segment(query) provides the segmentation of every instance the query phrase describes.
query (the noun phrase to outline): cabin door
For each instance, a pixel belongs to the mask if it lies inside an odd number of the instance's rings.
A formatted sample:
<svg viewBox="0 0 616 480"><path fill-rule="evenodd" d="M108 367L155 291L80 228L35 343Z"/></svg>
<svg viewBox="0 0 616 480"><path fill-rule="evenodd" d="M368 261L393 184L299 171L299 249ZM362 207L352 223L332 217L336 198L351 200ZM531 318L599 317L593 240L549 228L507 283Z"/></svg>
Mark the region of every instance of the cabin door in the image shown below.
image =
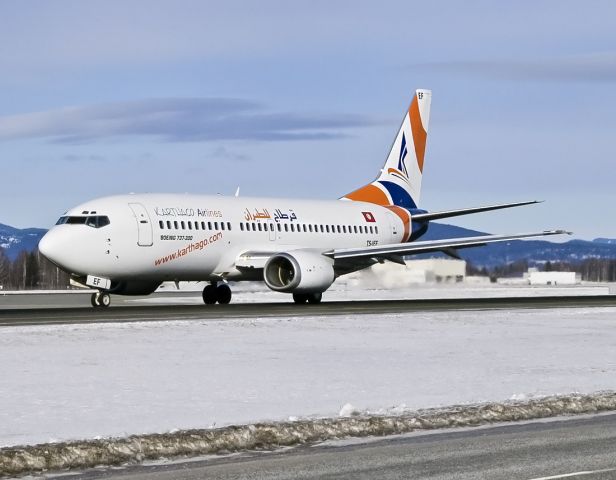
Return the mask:
<svg viewBox="0 0 616 480"><path fill-rule="evenodd" d="M138 246L153 246L153 228L147 211L143 205L139 203L129 203L129 207L130 207L136 220L138 229Z"/></svg>

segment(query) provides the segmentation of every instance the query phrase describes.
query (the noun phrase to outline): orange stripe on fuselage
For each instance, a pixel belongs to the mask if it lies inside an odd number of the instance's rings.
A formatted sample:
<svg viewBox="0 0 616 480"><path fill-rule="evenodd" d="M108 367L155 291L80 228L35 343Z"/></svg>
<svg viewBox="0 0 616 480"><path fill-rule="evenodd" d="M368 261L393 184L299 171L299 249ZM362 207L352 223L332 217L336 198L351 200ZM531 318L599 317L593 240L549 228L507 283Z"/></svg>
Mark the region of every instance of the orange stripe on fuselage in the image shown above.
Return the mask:
<svg viewBox="0 0 616 480"><path fill-rule="evenodd" d="M391 203L386 194L381 189L374 185L369 184L354 191L346 195L345 194L345 198L355 201L361 201L381 205L387 205Z"/></svg>
<svg viewBox="0 0 616 480"><path fill-rule="evenodd" d="M417 93L411 103L409 110L409 114L416 156L420 172L423 172L424 157L427 133L424 129L421 120L418 104Z"/></svg>
<svg viewBox="0 0 616 480"><path fill-rule="evenodd" d="M402 239L402 243L407 241L410 237L411 231L411 218L410 213L406 210L400 207L396 206L385 206L390 210L396 214L402 221L404 228L404 233Z"/></svg>

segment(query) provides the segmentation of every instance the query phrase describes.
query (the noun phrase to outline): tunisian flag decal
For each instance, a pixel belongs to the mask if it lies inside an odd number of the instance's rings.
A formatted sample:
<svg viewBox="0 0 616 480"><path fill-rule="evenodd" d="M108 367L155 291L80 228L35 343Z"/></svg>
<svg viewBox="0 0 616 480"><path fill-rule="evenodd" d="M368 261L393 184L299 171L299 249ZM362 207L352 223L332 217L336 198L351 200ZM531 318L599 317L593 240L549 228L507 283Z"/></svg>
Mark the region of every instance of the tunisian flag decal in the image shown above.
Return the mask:
<svg viewBox="0 0 616 480"><path fill-rule="evenodd" d="M374 215L370 212L362 212L363 215L366 222L372 223L376 222Z"/></svg>

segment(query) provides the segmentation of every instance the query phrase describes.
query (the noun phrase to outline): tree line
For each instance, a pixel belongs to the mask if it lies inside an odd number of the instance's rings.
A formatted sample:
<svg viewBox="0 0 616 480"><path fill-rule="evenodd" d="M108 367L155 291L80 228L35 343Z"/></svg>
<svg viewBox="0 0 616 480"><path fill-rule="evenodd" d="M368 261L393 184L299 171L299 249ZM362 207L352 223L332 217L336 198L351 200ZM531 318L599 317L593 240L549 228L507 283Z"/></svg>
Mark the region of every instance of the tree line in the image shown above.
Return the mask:
<svg viewBox="0 0 616 480"><path fill-rule="evenodd" d="M14 261L10 260L2 248L0 248L0 285L3 290L27 290L38 289L51 290L66 289L70 286L69 279L69 275L50 262L36 250L31 252L22 251Z"/></svg>

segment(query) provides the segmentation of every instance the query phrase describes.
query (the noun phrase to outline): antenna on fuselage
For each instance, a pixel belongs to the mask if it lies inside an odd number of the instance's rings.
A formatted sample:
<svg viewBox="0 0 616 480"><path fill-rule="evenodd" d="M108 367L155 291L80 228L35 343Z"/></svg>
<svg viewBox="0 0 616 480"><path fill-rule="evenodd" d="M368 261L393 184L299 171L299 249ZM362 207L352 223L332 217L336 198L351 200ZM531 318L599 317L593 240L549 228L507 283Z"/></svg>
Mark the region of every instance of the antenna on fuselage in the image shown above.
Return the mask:
<svg viewBox="0 0 616 480"><path fill-rule="evenodd" d="M240 186L237 187L237 188L234 196L237 197L239 197L240 191Z"/></svg>

